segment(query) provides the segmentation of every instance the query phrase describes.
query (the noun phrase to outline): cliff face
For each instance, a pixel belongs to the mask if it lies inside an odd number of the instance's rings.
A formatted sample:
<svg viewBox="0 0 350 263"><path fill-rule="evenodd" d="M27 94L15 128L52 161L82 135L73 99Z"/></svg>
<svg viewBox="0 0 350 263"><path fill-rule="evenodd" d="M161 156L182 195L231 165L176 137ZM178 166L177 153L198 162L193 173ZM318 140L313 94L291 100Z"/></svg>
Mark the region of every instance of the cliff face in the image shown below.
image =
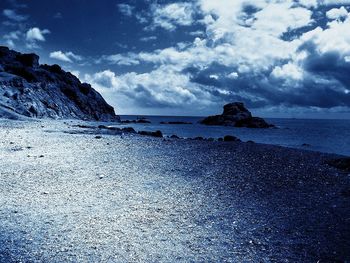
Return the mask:
<svg viewBox="0 0 350 263"><path fill-rule="evenodd" d="M23 116L41 118L73 118L86 120L107 121L120 121L120 117L116 115L112 106L108 105L101 95L96 91L87 83L81 83L78 78L68 72L63 71L58 65L39 65L39 57L34 54L22 54L18 52L10 50L6 47L0 47L0 117L17 119Z"/></svg>

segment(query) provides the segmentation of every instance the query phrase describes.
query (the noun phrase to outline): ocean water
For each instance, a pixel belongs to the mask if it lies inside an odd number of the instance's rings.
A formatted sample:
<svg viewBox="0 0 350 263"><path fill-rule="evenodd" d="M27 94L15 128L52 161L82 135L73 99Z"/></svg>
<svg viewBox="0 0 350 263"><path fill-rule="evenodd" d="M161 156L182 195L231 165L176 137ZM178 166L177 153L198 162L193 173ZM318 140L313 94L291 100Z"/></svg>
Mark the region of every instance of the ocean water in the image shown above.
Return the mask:
<svg viewBox="0 0 350 263"><path fill-rule="evenodd" d="M350 120L303 119L291 119L269 118L265 119L270 123L276 125L278 129L256 129L240 128L220 126L210 126L202 125L198 123L204 117L156 116L142 116L153 122L149 124L122 124L126 126L131 127L138 131L143 130L150 131L161 130L165 136L175 134L181 137L191 138L199 136L207 138L218 138L227 135L233 135L244 141L252 140L256 142L317 151L329 153L333 153L350 156ZM183 125L159 124L163 121L167 122L172 121L180 121L191 122L194 124L188 125ZM138 116L123 115L121 120L135 120Z"/></svg>

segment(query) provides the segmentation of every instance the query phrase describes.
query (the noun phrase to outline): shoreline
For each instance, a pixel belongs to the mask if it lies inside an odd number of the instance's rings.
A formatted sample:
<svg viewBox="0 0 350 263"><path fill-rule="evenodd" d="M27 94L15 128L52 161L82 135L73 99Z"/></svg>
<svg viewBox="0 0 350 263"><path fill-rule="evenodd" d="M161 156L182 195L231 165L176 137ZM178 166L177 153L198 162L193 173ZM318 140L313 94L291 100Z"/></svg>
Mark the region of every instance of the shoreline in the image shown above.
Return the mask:
<svg viewBox="0 0 350 263"><path fill-rule="evenodd" d="M77 129L71 133L80 134L113 135L119 135L122 133L135 133L144 136L155 137L150 134L159 130L157 129L150 129L155 123L137 123L109 122L85 120L73 119L59 119L55 120L51 119L36 119L38 118L16 119L17 120L0 118L0 122L4 122L8 121L22 123L40 122L53 123L61 123L72 129L70 130L64 130L65 133L70 133L75 128ZM329 151L324 151L316 149L309 143L303 143L299 145L286 145L275 143L270 143L255 141L250 139L242 140L234 134L229 132L221 135L222 137L215 136L211 137L203 136L197 136L193 137L181 136L175 133L164 133L160 130L164 139L194 140L197 141L209 141L211 142L216 141L223 142L224 136L233 136L243 143L253 143L259 145L267 145L286 148L289 149L294 149L302 151L308 151L323 154L333 155L336 158L349 158L350 154L340 153ZM265 129L239 128L234 128L239 130L243 129L254 130L266 130L283 129L279 127L274 128ZM171 126L171 124L164 125L161 121L158 126ZM120 115L123 116L139 116L137 115ZM215 126L219 128L222 127L227 128L226 126ZM180 117L182 116L167 116L169 117ZM137 129L142 126L144 128ZM282 128L287 130L290 128ZM166 116L159 116L162 117L168 117ZM181 125L175 125L176 126L183 126ZM274 119L280 119L279 117ZM209 126L205 125L203 126L207 127Z"/></svg>
<svg viewBox="0 0 350 263"><path fill-rule="evenodd" d="M349 203L350 179L349 175L327 165L325 161L338 155L255 143L199 141L155 138L136 135L102 135L98 140L95 134L72 134L63 132L74 129L68 121L1 121L0 167L2 166L0 184L0 241L4 244L0 249L0 261L78 262L87 261L212 261L240 262L244 261L313 262L320 260L350 260L350 218ZM82 123L73 119L74 124Z"/></svg>

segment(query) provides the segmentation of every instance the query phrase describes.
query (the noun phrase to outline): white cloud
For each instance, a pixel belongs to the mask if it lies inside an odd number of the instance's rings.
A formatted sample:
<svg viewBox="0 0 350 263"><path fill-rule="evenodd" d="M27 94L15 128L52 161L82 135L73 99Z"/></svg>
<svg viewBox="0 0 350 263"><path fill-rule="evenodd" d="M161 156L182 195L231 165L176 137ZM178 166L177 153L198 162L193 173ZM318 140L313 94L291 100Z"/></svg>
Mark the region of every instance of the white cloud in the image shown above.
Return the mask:
<svg viewBox="0 0 350 263"><path fill-rule="evenodd" d="M157 108L183 106L184 107L193 107L193 105L203 105L211 103L210 94L209 94L196 85L190 82L189 76L184 74L179 74L170 67L159 67L159 68L148 73L144 73L140 74L133 72L128 73L118 76L110 70L107 70L90 75L88 74L85 75L85 81L90 83L103 94L115 94L115 99L111 98L115 106L122 103L123 98L119 98L121 94L127 98L132 100L143 107L153 107Z"/></svg>
<svg viewBox="0 0 350 263"><path fill-rule="evenodd" d="M18 41L19 40L22 33L19 31L14 31L10 32L4 35L3 38L5 41L6 45L12 48L16 47L15 46L15 41Z"/></svg>
<svg viewBox="0 0 350 263"><path fill-rule="evenodd" d="M348 16L348 12L347 9L343 8L345 7L343 6L339 8L334 8L328 11L326 14L329 19L337 19L344 18Z"/></svg>
<svg viewBox="0 0 350 263"><path fill-rule="evenodd" d="M11 32L7 33L9 34L4 35L4 38L9 39L11 39L18 40L21 34L21 32L19 31L13 31Z"/></svg>
<svg viewBox="0 0 350 263"><path fill-rule="evenodd" d="M240 76L239 75L237 72L231 72L228 76L228 78L235 79L236 79Z"/></svg>
<svg viewBox="0 0 350 263"><path fill-rule="evenodd" d="M322 53L331 52L336 52L343 56L350 55L350 30L348 30L350 27L350 17L348 17L343 21L334 20L328 24L328 28L324 29L319 27L304 34L301 38L302 42L310 41L315 44L316 48L317 48L318 52Z"/></svg>
<svg viewBox="0 0 350 263"><path fill-rule="evenodd" d="M320 6L340 5L345 5L350 4L350 0L297 0L298 3L308 8L316 8Z"/></svg>
<svg viewBox="0 0 350 263"><path fill-rule="evenodd" d="M314 8L318 6L318 0L299 0L298 2L303 6L307 7L308 8Z"/></svg>
<svg viewBox="0 0 350 263"><path fill-rule="evenodd" d="M85 78L88 82L93 83L98 87L100 88L113 89L113 88L117 90L120 85L120 83L117 78L115 74L115 73L110 70L107 70L99 72L93 74L93 75L86 74L85 77Z"/></svg>
<svg viewBox="0 0 350 263"><path fill-rule="evenodd" d="M134 9L135 8L127 4L119 4L117 5L118 7L120 12L125 15L128 16L132 16L132 14Z"/></svg>
<svg viewBox="0 0 350 263"><path fill-rule="evenodd" d="M101 63L102 61L106 61L110 63L111 64L121 65L128 66L133 65L137 65L139 64L138 55L134 53L130 52L129 53L123 54L117 54L105 56L102 56L98 61L97 59L97 63Z"/></svg>
<svg viewBox="0 0 350 263"><path fill-rule="evenodd" d="M49 34L51 32L47 29L44 29L42 30L36 27L29 29L26 34L26 39L29 41L44 41L46 40L44 36L45 34Z"/></svg>
<svg viewBox="0 0 350 263"><path fill-rule="evenodd" d="M81 61L83 58L81 56L77 55L72 52L67 52L57 51L53 51L55 52L51 52L49 56L52 58L66 62L68 62L72 63L74 61L72 60Z"/></svg>
<svg viewBox="0 0 350 263"><path fill-rule="evenodd" d="M155 40L157 40L157 37L155 36L150 36L148 37L144 37L140 38L140 41L147 42Z"/></svg>
<svg viewBox="0 0 350 263"><path fill-rule="evenodd" d="M345 5L350 4L350 0L319 0L319 3L325 5Z"/></svg>
<svg viewBox="0 0 350 263"><path fill-rule="evenodd" d="M175 30L177 26L189 26L194 23L193 18L194 8L191 3L174 3L163 6L156 4L152 5L151 12L152 12L153 20L152 24L147 28L152 30L158 27L171 31Z"/></svg>
<svg viewBox="0 0 350 263"><path fill-rule="evenodd" d="M79 61L83 60L83 57L79 55L77 55L72 52L68 52L65 54L69 57L73 58L75 60Z"/></svg>
<svg viewBox="0 0 350 263"><path fill-rule="evenodd" d="M290 78L296 80L301 80L303 76L303 69L296 65L291 63L288 63L282 66L278 66L274 68L271 74L276 78L283 78L281 79Z"/></svg>
<svg viewBox="0 0 350 263"><path fill-rule="evenodd" d="M24 15L17 14L15 10L9 9L4 9L3 11L3 15L9 19L14 21L17 22L22 22L28 19L28 16Z"/></svg>
<svg viewBox="0 0 350 263"><path fill-rule="evenodd" d="M205 34L203 31L199 30L191 32L190 32L187 34L198 37L203 37Z"/></svg>
<svg viewBox="0 0 350 263"><path fill-rule="evenodd" d="M293 7L292 8L293 4L288 2L284 3L278 2L279 3L269 4L263 9L255 14L254 18L256 19L252 26L253 28L272 35L279 36L288 31L302 27L311 24L312 20L311 18L312 12L306 8L298 7Z"/></svg>

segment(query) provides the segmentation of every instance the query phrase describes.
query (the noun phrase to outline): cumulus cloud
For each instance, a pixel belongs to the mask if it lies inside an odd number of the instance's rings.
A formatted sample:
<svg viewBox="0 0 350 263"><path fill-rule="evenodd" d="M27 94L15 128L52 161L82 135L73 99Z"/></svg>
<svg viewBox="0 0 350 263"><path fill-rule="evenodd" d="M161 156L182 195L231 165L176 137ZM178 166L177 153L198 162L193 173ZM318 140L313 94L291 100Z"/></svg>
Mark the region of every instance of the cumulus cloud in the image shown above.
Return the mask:
<svg viewBox="0 0 350 263"><path fill-rule="evenodd" d="M181 2L177 3L173 3L165 5L153 4L151 8L151 14L153 18L152 24L147 28L153 30L158 27L171 31L175 30L179 26L189 26L194 23L193 18L194 10L195 10L192 3Z"/></svg>
<svg viewBox="0 0 350 263"><path fill-rule="evenodd" d="M41 47L38 44L38 42L45 42L46 40L45 35L50 33L51 32L47 29L44 29L42 30L36 27L32 27L34 28L30 28L25 34L26 43L26 47L30 49L36 49Z"/></svg>
<svg viewBox="0 0 350 263"><path fill-rule="evenodd" d="M3 11L3 15L7 18L13 21L18 22L22 22L28 19L28 16L19 14L14 10L12 9L4 9Z"/></svg>
<svg viewBox="0 0 350 263"><path fill-rule="evenodd" d="M26 39L29 41L33 41L31 42L38 41L44 41L46 40L44 35L47 34L51 33L50 32L48 29L44 29L42 30L36 27L32 27L34 28L30 28L26 33Z"/></svg>
<svg viewBox="0 0 350 263"><path fill-rule="evenodd" d="M206 29L190 43L184 43L170 47L149 52L129 53L106 56L102 59L111 63L126 65L152 64L152 70L145 73L130 72L118 76L110 70L85 76L103 92L116 91L139 105L146 107L185 107L191 105L191 110L206 108L236 100L245 101L249 107L287 108L350 109L350 78L348 77L350 69L350 18L345 14L346 8L340 6L328 8L332 1L298 0L271 1L267 0L224 0L218 1L200 0L186 4L180 3L160 6L159 10L153 10L152 27L160 27L171 31L180 25L176 17L186 16L181 25L192 25L194 14L199 14L202 19L198 22ZM325 24L318 24L315 13L322 18ZM182 11L175 12L180 6Z"/></svg>
<svg viewBox="0 0 350 263"><path fill-rule="evenodd" d="M343 6L339 8L334 8L328 11L326 14L329 19L337 19L346 18L348 16L348 12L347 9L343 8L345 7Z"/></svg>
<svg viewBox="0 0 350 263"><path fill-rule="evenodd" d="M53 52L51 52L49 56L50 56L50 58L56 59L61 61L73 63L73 61L81 61L83 59L82 56L74 54L73 52L69 51L70 52L55 51Z"/></svg>
<svg viewBox="0 0 350 263"><path fill-rule="evenodd" d="M291 30L306 26L312 23L312 19L311 18L312 12L306 8L298 7L292 7L294 3L279 3L273 3L268 5L264 8L256 13L254 16L255 21L252 24L252 28L265 32L267 34L271 34L275 36L280 36L289 30Z"/></svg>
<svg viewBox="0 0 350 263"><path fill-rule="evenodd" d="M112 90L116 97L121 94L134 102L138 106L149 108L162 108L181 107L185 108L195 105L211 104L211 98L210 94L193 83L190 82L189 74L177 74L177 72L168 67L159 67L159 68L148 73L144 73L140 74L132 72L117 76L114 72L107 70L90 75L89 74L85 75L85 79L104 94Z"/></svg>
<svg viewBox="0 0 350 263"><path fill-rule="evenodd" d="M289 62L290 63L285 64L281 66L276 66L271 73L273 77L285 79L286 78L290 78L295 80L299 80L302 79L303 75L303 69L296 65Z"/></svg>
<svg viewBox="0 0 350 263"><path fill-rule="evenodd" d="M349 17L343 21L339 21L335 20L336 21L329 22L327 28L323 29L320 27L318 27L305 33L301 38L302 41L307 43L312 42L317 50L321 53L331 52L335 52L339 53L344 56L350 53L350 33L348 29L350 25L350 17Z"/></svg>

